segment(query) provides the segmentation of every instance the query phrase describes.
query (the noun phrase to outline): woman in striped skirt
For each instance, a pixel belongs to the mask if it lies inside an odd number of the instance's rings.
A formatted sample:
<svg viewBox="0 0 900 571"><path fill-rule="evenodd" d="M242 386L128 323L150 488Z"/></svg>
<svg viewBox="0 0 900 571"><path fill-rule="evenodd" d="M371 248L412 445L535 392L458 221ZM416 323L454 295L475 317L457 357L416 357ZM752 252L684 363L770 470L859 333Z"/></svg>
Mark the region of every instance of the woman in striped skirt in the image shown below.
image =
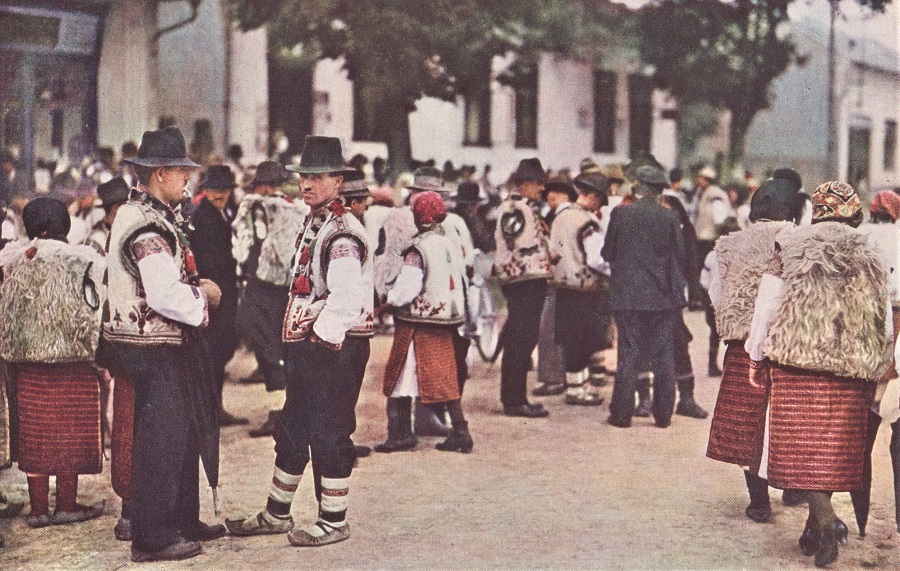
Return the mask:
<svg viewBox="0 0 900 571"><path fill-rule="evenodd" d="M105 265L103 260L90 246L66 244L70 221L65 205L51 198L37 198L24 207L23 217L30 242L10 244L0 252L0 357L11 363L15 377L18 430L18 465L27 474L31 511L27 524L32 527L78 522L101 516L105 502L85 506L76 503L78 475L100 473L102 466L100 390L98 374L93 364L99 333L101 297L100 286ZM55 513L49 513L49 475L56 475L57 499Z"/></svg>
<svg viewBox="0 0 900 571"><path fill-rule="evenodd" d="M756 299L753 320L745 347L751 359L751 382L758 383L768 373L770 390L766 445L769 453L763 456L760 472L775 488L804 490L809 506L809 518L798 542L805 555L815 555L815 565L822 567L837 559L839 543L846 543L847 527L835 514L830 501L832 492L857 490L862 486L866 449L868 413L877 380L890 363L893 346L891 310L886 274L877 251L867 243L867 236L855 229L862 221L861 203L855 190L848 184L830 181L818 187L813 197L813 226L799 228L776 242L775 253L762 279ZM768 359L768 370L763 366L762 360Z"/></svg>

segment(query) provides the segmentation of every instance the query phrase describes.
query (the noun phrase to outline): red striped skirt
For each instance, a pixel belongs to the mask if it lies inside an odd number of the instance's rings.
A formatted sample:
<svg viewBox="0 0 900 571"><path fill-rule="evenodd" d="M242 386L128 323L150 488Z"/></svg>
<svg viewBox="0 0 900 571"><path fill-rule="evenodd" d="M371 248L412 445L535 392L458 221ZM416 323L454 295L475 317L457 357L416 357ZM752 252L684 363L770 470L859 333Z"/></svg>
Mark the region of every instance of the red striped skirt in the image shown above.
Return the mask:
<svg viewBox="0 0 900 571"><path fill-rule="evenodd" d="M96 474L102 471L102 447L100 389L98 374L92 363L63 363L59 364L19 363L16 367L19 432L18 460L20 469L27 473L55 475L60 474Z"/></svg>
<svg viewBox="0 0 900 571"><path fill-rule="evenodd" d="M111 436L111 477L113 489L120 498L128 501L131 497L131 480L134 416L134 384L128 375L121 371L117 371L114 378L113 403L113 418Z"/></svg>
<svg viewBox="0 0 900 571"><path fill-rule="evenodd" d="M448 326L435 326L424 324L416 324L396 320L393 344L387 362L383 384L383 394L389 398L400 378L409 348L410 343L415 341L414 346L419 395L421 402L426 404L452 401L460 398L452 328Z"/></svg>
<svg viewBox="0 0 900 571"><path fill-rule="evenodd" d="M710 430L707 452L708 457L720 461L750 467L755 470L759 465L763 445L768 397L768 387L758 387L749 383L750 358L741 341L728 341L724 361L724 369Z"/></svg>
<svg viewBox="0 0 900 571"><path fill-rule="evenodd" d="M771 486L782 488L827 491L851 491L861 488L867 438L868 411L874 392L875 384L864 380L839 377L823 373L773 364L770 368L771 380L771 404L769 426L769 445L768 476Z"/></svg>

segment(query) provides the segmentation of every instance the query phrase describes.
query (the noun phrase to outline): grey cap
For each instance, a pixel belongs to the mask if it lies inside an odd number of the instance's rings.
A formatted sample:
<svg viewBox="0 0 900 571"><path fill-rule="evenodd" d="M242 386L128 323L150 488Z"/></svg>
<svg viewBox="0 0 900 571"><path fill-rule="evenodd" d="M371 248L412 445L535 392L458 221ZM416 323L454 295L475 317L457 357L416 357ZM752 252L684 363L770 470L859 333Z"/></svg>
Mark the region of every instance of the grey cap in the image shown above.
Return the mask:
<svg viewBox="0 0 900 571"><path fill-rule="evenodd" d="M669 181L664 172L656 167L645 165L638 168L635 174L635 177L638 182L651 186L661 188L665 188L669 186Z"/></svg>

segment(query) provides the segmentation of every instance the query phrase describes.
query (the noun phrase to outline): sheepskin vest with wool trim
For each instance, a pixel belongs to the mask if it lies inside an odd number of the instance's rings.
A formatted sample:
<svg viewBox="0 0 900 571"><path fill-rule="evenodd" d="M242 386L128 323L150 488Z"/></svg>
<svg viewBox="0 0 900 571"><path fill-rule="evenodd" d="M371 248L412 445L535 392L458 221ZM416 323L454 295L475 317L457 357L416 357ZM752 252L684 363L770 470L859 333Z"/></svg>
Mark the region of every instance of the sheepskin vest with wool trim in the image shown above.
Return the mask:
<svg viewBox="0 0 900 571"><path fill-rule="evenodd" d="M495 234L497 248L495 254L494 272L504 284L537 279L550 279L552 275L548 247L548 230L545 223L538 216L531 201L515 194L499 205L497 228Z"/></svg>
<svg viewBox="0 0 900 571"><path fill-rule="evenodd" d="M795 226L789 222L758 222L744 230L724 236L717 241L715 249L719 272L722 279L722 288L721 299L715 308L716 326L720 337L725 340L745 340L749 334L757 294L762 276L775 253L776 239L785 237Z"/></svg>
<svg viewBox="0 0 900 571"><path fill-rule="evenodd" d="M573 204L562 210L555 218L551 227L549 245L551 260L553 267L553 281L557 287L592 292L609 290L609 278L595 271L587 265L584 238L590 232L601 232L600 222L595 215L580 206Z"/></svg>
<svg viewBox="0 0 900 571"><path fill-rule="evenodd" d="M458 325L463 322L465 305L464 282L465 270L461 252L450 238L444 235L441 228L437 227L415 237L411 248L420 254L422 260L424 279L422 290L411 303L401 308L395 317L404 321L435 324Z"/></svg>
<svg viewBox="0 0 900 571"><path fill-rule="evenodd" d="M4 316L0 323L0 357L9 362L63 363L93 361L99 340L101 307L104 294L101 282L105 266L104 260L90 246L69 244L53 240L36 239L30 242L9 244L0 254L3 279L0 285L0 315Z"/></svg>
<svg viewBox="0 0 900 571"><path fill-rule="evenodd" d="M242 200L233 224L234 234L232 253L247 275L253 275L259 280L270 284L287 288L291 280L291 261L296 249L296 239L303 226L310 209L302 201L292 200L280 193L267 196L249 194Z"/></svg>
<svg viewBox="0 0 900 571"><path fill-rule="evenodd" d="M890 362L893 350L891 341L886 334L886 302L888 298L887 278L876 250L869 245L864 234L846 225L834 222L823 222L809 227L799 228L778 242L784 283L780 305L776 312L765 345L765 354L780 364L831 373L837 376L874 380L881 375Z"/></svg>

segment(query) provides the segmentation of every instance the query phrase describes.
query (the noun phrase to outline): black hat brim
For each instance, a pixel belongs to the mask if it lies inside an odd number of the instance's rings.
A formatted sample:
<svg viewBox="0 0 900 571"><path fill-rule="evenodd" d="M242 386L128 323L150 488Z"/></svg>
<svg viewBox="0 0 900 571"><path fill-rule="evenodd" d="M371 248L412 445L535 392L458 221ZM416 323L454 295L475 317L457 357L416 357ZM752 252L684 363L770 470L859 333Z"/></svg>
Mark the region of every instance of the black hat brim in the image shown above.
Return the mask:
<svg viewBox="0 0 900 571"><path fill-rule="evenodd" d="M306 174L330 174L336 176L345 176L349 174L358 172L357 169L348 168L344 166L337 167L323 166L314 166L290 165L285 167L288 171L303 175Z"/></svg>
<svg viewBox="0 0 900 571"><path fill-rule="evenodd" d="M200 165L186 158L174 158L138 157L128 159L124 159L122 162L145 167L178 167L201 168Z"/></svg>

